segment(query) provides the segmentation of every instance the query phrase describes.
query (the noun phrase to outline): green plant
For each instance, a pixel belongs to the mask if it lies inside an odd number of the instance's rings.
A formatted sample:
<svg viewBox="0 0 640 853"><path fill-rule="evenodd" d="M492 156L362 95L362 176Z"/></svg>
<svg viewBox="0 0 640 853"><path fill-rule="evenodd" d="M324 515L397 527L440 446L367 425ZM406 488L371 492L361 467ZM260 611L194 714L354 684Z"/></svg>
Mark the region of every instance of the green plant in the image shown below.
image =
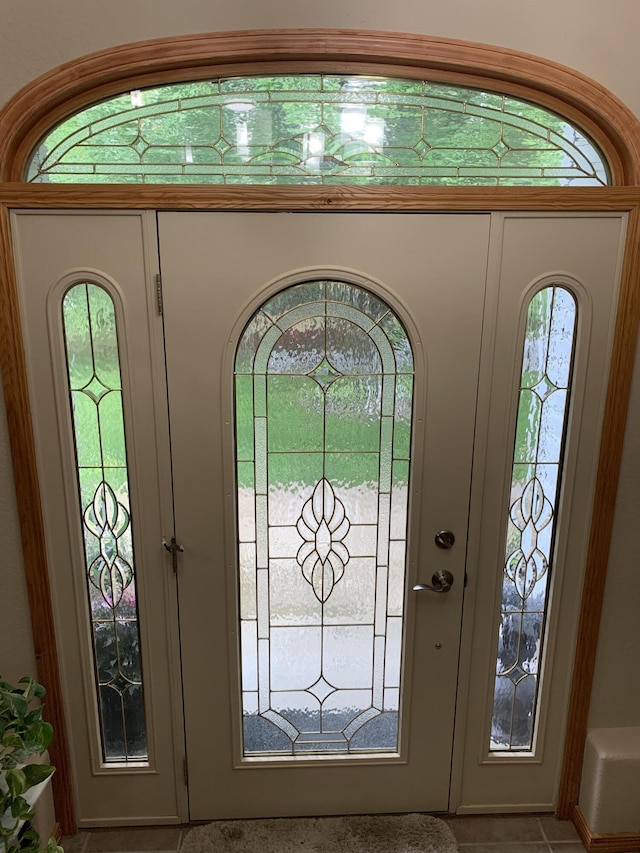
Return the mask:
<svg viewBox="0 0 640 853"><path fill-rule="evenodd" d="M0 852L7 853L14 851L27 851L31 853L63 853L52 837L43 849L38 833L30 825L18 835L21 824L32 819L35 814L25 796L27 791L48 778L55 770L49 764L33 763L32 759L45 751L52 740L53 730L50 724L42 720L42 705L30 706L34 699L41 699L45 694L45 689L31 678L24 677L16 687L0 679Z"/></svg>

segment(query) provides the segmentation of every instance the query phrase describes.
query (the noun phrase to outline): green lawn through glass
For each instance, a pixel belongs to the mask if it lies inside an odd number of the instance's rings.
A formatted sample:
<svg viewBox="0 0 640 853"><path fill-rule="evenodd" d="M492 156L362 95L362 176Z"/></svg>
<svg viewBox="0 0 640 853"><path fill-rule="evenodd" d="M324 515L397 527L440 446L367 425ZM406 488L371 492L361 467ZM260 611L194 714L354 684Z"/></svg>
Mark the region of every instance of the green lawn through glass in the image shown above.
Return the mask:
<svg viewBox="0 0 640 853"><path fill-rule="evenodd" d="M89 107L62 121L39 142L30 159L26 179L33 182L84 183L247 184L298 184L518 186L607 185L607 164L593 141L577 127L548 110L503 94L433 82L379 77L304 74L246 77L173 84L123 94Z"/></svg>

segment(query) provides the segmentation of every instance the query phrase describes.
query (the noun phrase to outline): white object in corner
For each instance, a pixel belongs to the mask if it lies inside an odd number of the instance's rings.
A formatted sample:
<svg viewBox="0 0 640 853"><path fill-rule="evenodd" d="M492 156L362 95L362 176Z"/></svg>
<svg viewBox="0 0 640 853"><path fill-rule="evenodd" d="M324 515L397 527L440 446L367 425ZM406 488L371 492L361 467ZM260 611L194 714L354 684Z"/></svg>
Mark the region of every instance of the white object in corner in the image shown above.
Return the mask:
<svg viewBox="0 0 640 853"><path fill-rule="evenodd" d="M32 809L34 809L38 801L45 790L51 782L53 773L49 777L40 783L30 788L22 795ZM12 827L15 820L7 811L0 818L0 822L3 827ZM49 763L49 754L46 752L36 758L33 763ZM7 790L6 782L3 775L0 775L0 790ZM24 821L20 820L15 830L15 834L18 834L24 825Z"/></svg>
<svg viewBox="0 0 640 853"><path fill-rule="evenodd" d="M593 729L589 731L586 744L579 804L581 810L592 833L601 834L634 833L640 831L640 787L637 782L640 777L640 727Z"/></svg>

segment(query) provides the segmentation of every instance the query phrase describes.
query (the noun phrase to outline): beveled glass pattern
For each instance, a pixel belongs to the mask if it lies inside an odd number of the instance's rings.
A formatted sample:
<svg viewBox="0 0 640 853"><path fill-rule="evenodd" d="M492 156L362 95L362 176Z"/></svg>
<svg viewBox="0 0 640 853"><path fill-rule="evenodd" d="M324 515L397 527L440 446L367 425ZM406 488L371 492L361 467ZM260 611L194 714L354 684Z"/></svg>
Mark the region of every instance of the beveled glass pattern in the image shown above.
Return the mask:
<svg viewBox="0 0 640 853"><path fill-rule="evenodd" d="M549 585L553 560L555 531L573 360L576 319L576 300L566 288L550 286L538 291L528 307L524 344L506 537L506 548L491 737L491 750L527 751L532 749L540 687L540 670Z"/></svg>
<svg viewBox="0 0 640 853"><path fill-rule="evenodd" d="M607 165L596 145L581 130L547 109L498 93L425 81L375 77L316 74L245 77L173 84L124 94L84 109L62 122L40 141L29 162L26 178L30 182L326 185L341 184L498 186L502 185L607 185Z"/></svg>
<svg viewBox="0 0 640 853"><path fill-rule="evenodd" d="M144 708L133 546L116 317L113 302L106 290L92 283L79 283L67 290L62 306L65 346L84 544L89 616L91 625L103 755L104 762L140 761L148 758Z"/></svg>
<svg viewBox="0 0 640 853"><path fill-rule="evenodd" d="M413 380L413 350L401 322L381 299L361 288L338 281L309 281L284 290L269 299L247 324L236 351L235 394L242 694L245 756L290 756L396 753L398 745Z"/></svg>

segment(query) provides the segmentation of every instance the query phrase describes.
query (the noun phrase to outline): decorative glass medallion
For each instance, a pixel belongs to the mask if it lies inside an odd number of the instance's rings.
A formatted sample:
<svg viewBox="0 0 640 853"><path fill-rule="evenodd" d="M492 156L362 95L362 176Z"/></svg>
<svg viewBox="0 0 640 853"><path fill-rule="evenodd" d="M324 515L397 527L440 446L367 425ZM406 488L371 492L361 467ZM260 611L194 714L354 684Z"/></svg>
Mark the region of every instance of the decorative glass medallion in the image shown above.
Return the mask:
<svg viewBox="0 0 640 853"><path fill-rule="evenodd" d="M491 737L491 751L528 751L532 749L540 687L539 665L541 660L554 541L573 360L576 319L576 302L570 291L558 286L549 286L539 291L529 304L524 344L508 520Z"/></svg>
<svg viewBox="0 0 640 853"><path fill-rule="evenodd" d="M595 142L568 121L544 108L498 93L426 81L377 77L307 74L259 76L172 84L126 93L89 107L63 121L40 141L29 162L26 179L31 182L95 183L329 185L475 185L599 186L608 184L607 165Z"/></svg>
<svg viewBox="0 0 640 853"><path fill-rule="evenodd" d="M142 679L133 547L116 318L113 302L106 290L92 283L79 283L70 288L65 295L62 308L65 345L85 553L88 603L93 640L94 661L104 762L143 761L148 758Z"/></svg>
<svg viewBox="0 0 640 853"><path fill-rule="evenodd" d="M404 328L387 305L367 290L338 281L309 281L274 295L249 321L237 349L235 373L237 479L244 756L283 756L397 753L398 748L413 374L412 349Z"/></svg>

